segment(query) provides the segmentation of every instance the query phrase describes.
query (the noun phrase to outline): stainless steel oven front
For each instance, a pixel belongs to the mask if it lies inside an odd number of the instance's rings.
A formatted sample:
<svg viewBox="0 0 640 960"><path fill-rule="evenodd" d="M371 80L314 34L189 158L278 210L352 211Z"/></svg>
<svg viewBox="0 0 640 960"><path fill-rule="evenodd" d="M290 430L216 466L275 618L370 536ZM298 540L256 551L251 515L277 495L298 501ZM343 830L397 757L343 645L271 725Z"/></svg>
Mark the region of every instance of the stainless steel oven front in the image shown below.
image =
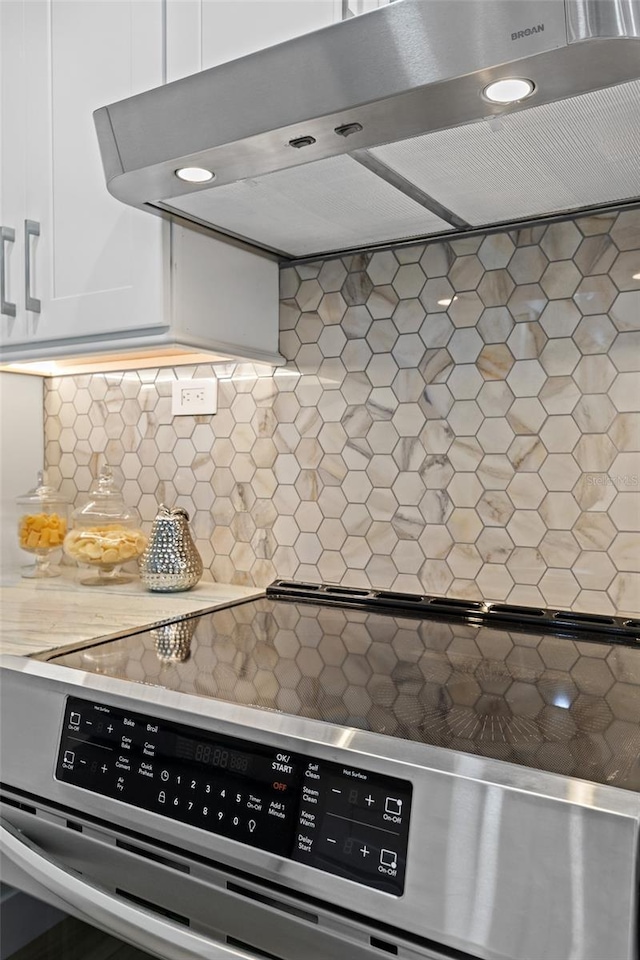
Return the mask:
<svg viewBox="0 0 640 960"><path fill-rule="evenodd" d="M639 795L631 790L400 737L274 709L270 710L52 663L2 657L2 841L3 879L163 958L370 960L391 955L408 960L473 957L499 960L637 960Z"/></svg>

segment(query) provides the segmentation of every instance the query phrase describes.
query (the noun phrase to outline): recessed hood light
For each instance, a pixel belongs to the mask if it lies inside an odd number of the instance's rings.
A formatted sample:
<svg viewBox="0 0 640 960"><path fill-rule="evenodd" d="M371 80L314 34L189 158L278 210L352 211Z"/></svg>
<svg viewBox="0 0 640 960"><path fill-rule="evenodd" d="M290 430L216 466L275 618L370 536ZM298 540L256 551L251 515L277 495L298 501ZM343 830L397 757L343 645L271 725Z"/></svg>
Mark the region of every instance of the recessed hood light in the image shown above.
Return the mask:
<svg viewBox="0 0 640 960"><path fill-rule="evenodd" d="M523 100L531 96L535 89L534 83L528 79L520 78L508 78L491 83L486 86L483 91L483 96L492 102L502 104L507 104Z"/></svg>
<svg viewBox="0 0 640 960"><path fill-rule="evenodd" d="M187 167L183 168L180 168L175 171L175 175L181 180L189 182L198 183L207 182L215 178L215 174L207 169L198 167Z"/></svg>

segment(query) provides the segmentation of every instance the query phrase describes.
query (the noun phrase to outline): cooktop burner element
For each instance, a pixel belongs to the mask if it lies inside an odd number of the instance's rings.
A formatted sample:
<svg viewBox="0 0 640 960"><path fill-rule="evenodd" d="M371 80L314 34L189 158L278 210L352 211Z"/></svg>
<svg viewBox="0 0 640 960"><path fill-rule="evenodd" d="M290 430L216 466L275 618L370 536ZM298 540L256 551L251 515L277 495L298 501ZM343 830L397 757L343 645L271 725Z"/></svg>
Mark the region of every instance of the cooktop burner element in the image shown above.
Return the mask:
<svg viewBox="0 0 640 960"><path fill-rule="evenodd" d="M50 658L57 664L179 691L333 723L625 788L640 792L640 646L636 622L525 608L441 600L279 581L261 598Z"/></svg>

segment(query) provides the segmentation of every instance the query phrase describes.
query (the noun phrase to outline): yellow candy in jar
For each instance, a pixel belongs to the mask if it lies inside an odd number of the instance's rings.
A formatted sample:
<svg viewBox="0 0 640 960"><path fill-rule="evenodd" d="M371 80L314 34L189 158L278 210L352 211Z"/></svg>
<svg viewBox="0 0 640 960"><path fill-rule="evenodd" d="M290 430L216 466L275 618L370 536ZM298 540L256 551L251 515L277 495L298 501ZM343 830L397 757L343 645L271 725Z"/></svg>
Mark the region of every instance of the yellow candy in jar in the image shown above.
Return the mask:
<svg viewBox="0 0 640 960"><path fill-rule="evenodd" d="M16 498L17 512L17 537L19 545L23 550L34 555L35 563L21 567L21 576L28 578L46 578L60 576L60 569L51 563L51 555L62 546L67 529L67 515L68 501L66 497L48 484L45 473L41 470L38 474L36 487Z"/></svg>
<svg viewBox="0 0 640 960"><path fill-rule="evenodd" d="M50 514L42 513L36 514L26 514L21 517L19 525L19 539L20 545L23 549L33 551L43 549L51 549L61 546L66 532L66 519L55 513Z"/></svg>

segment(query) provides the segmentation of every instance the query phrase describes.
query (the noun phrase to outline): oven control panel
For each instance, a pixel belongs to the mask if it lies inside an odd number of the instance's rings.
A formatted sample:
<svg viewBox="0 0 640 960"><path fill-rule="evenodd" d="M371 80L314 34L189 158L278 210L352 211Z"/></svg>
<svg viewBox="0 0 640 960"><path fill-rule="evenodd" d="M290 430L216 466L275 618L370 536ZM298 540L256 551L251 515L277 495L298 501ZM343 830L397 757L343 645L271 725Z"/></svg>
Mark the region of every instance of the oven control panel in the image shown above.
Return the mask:
<svg viewBox="0 0 640 960"><path fill-rule="evenodd" d="M217 734L80 699L68 697L55 776L60 781L100 794L398 896L404 891L412 786L409 782L291 752Z"/></svg>

